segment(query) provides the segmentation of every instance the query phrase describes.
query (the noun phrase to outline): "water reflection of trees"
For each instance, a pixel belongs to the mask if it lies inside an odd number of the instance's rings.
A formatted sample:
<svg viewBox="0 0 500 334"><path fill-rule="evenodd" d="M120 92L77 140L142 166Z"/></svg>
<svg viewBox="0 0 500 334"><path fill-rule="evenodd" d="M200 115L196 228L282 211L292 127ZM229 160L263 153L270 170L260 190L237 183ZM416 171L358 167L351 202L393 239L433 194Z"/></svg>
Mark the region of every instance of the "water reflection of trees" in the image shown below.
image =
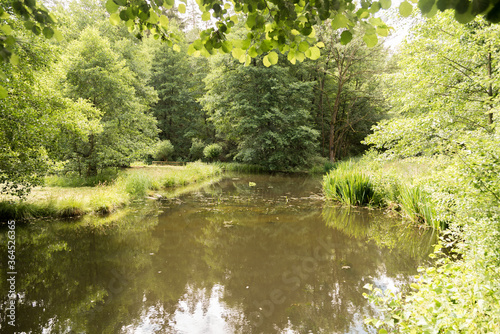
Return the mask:
<svg viewBox="0 0 500 334"><path fill-rule="evenodd" d="M16 332L41 333L44 329L54 333L65 333L70 328L76 332L101 333L115 333L119 331L119 325L140 314L140 307L129 294L136 288L135 275L148 266L149 256L158 246L158 242L151 239L151 230L155 223L144 211L135 215L129 211L122 211L103 219L91 221L87 219L77 222L41 222L25 227L19 226L16 230L16 289L18 293L16 308ZM1 291L3 307L8 303L6 286L2 285ZM2 246L0 258L6 259L5 250ZM1 269L2 281L5 281L6 270ZM10 328L2 325L2 331L6 333ZM2 311L2 324L5 324L5 313ZM1 239L6 236L2 232Z"/></svg>
<svg viewBox="0 0 500 334"><path fill-rule="evenodd" d="M377 210L370 210L362 208L352 208L325 206L322 211L322 215L326 225L335 229L341 231L351 237L358 239L367 239L375 242L385 252L390 252L397 256L388 257L388 258L406 262L412 261L412 268L426 260L434 245L437 241L437 234L431 229L426 229L418 228L398 218L392 218L385 214Z"/></svg>
<svg viewBox="0 0 500 334"><path fill-rule="evenodd" d="M299 197L309 194L316 186L308 181L287 186L268 176L256 176L251 178L257 185L251 188L246 180L229 180L223 183L224 191L216 187L207 192L164 203L164 214L149 217L142 212L123 212L118 216L73 223L38 224L18 231L19 280L17 285L27 298L18 304L18 331L37 333L50 326L53 332L64 332L68 327L76 332L99 333L134 333L141 329L151 333L178 333L181 320L179 314L192 315L199 311L206 315L215 302L219 304L227 333L277 333L286 329L299 333L345 333L353 330L362 314L373 312L362 295L364 284L380 282L380 277L387 277L397 284L407 279L405 273L412 273L427 251L425 245L431 243L423 236L398 229L365 210L359 213L327 208Z"/></svg>

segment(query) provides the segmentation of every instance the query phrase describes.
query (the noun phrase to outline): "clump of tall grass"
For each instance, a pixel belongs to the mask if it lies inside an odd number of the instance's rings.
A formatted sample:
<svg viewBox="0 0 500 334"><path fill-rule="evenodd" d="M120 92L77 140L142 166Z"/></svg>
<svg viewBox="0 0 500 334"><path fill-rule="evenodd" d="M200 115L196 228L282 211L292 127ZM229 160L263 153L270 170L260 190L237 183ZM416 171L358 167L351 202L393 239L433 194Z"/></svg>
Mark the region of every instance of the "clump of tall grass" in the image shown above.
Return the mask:
<svg viewBox="0 0 500 334"><path fill-rule="evenodd" d="M324 176L323 185L323 190L327 199L343 203L344 204L353 206L364 205L378 205L380 201L380 197L377 193L369 177L364 173L358 170L350 163L344 163L338 165L336 169L332 170L328 174Z"/></svg>
<svg viewBox="0 0 500 334"><path fill-rule="evenodd" d="M399 196L399 203L404 216L414 222L420 224L426 224L433 228L438 229L440 225L436 218L436 211L429 195L422 190L419 186L413 185L408 185L400 185Z"/></svg>
<svg viewBox="0 0 500 334"><path fill-rule="evenodd" d="M148 191L154 189L156 186L152 176L140 171L141 172L129 173L123 181L123 186L126 192L132 196L137 198L146 196Z"/></svg>

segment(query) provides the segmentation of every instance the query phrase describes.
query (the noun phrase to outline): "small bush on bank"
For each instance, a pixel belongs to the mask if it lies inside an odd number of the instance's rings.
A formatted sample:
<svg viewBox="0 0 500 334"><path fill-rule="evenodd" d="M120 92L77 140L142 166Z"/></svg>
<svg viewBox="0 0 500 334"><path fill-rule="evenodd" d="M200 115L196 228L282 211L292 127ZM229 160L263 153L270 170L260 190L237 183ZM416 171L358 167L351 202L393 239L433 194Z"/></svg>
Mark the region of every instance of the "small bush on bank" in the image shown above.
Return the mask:
<svg viewBox="0 0 500 334"><path fill-rule="evenodd" d="M172 155L174 152L174 148L173 144L171 144L170 140L165 140L158 142L155 148L153 156L155 160L160 161L167 161L171 159Z"/></svg>
<svg viewBox="0 0 500 334"><path fill-rule="evenodd" d="M192 140L192 144L189 151L189 158L193 161L197 161L203 159L204 155L204 151L205 145L200 139L194 138Z"/></svg>
<svg viewBox="0 0 500 334"><path fill-rule="evenodd" d="M222 152L222 148L219 144L215 143L205 147L203 151L204 156L207 160L212 162L218 160Z"/></svg>

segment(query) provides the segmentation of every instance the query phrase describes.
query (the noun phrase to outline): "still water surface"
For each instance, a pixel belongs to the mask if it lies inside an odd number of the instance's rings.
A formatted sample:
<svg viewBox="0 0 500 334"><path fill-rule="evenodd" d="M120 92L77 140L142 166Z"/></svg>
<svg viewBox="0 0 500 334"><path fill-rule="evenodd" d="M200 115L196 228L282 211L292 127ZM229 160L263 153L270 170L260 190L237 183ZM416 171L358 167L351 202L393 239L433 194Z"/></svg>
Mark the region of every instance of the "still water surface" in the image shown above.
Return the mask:
<svg viewBox="0 0 500 334"><path fill-rule="evenodd" d="M142 203L104 218L88 217L72 222L44 221L17 227L17 288L19 300L16 306L16 331L28 333L264 333L370 333L363 325L363 317L374 313L373 309L362 296L364 284L396 289L408 282L425 259L434 241L432 234L406 227L400 222L374 210L337 208L325 205L321 198L320 179L301 176L273 175L232 176L196 192L172 200L155 203ZM8 333L5 309L7 301L6 269L2 262L2 294L1 333ZM1 229L1 260L7 259L6 229Z"/></svg>

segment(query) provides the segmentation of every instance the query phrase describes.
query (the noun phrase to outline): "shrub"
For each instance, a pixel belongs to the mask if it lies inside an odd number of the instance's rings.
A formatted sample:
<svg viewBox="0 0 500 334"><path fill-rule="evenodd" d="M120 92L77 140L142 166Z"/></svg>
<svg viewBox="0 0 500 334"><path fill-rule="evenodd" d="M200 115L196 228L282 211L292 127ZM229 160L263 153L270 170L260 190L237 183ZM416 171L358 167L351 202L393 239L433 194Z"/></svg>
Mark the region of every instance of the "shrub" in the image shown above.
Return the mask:
<svg viewBox="0 0 500 334"><path fill-rule="evenodd" d="M210 145L209 145L204 148L203 153L205 158L210 161L214 161L218 159L222 152L222 148L219 144L215 143Z"/></svg>
<svg viewBox="0 0 500 334"><path fill-rule="evenodd" d="M174 147L169 140L165 140L158 142L155 148L154 153L153 155L156 160L161 161L166 161L170 159L174 151Z"/></svg>
<svg viewBox="0 0 500 334"><path fill-rule="evenodd" d="M204 155L204 151L205 145L200 139L194 138L192 140L192 144L189 151L190 160L195 161L203 159Z"/></svg>

